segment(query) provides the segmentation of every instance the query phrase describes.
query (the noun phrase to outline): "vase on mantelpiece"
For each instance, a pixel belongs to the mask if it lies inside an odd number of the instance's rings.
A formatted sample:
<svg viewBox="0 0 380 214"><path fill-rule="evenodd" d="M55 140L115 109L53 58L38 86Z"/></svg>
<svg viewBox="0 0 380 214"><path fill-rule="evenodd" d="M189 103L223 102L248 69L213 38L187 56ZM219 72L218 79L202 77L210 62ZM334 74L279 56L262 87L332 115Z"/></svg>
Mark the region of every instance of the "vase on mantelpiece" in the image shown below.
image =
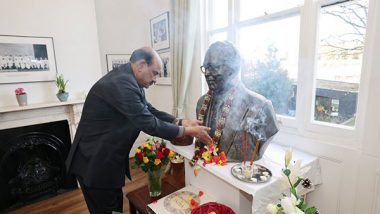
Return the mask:
<svg viewBox="0 0 380 214"><path fill-rule="evenodd" d="M16 94L16 98L19 105L20 106L27 106L27 94L25 93L23 94Z"/></svg>
<svg viewBox="0 0 380 214"><path fill-rule="evenodd" d="M161 187L162 183L161 179L162 173L161 169L157 169L153 170L149 170L147 171L148 177L148 188L150 197L156 197L160 195L161 193Z"/></svg>

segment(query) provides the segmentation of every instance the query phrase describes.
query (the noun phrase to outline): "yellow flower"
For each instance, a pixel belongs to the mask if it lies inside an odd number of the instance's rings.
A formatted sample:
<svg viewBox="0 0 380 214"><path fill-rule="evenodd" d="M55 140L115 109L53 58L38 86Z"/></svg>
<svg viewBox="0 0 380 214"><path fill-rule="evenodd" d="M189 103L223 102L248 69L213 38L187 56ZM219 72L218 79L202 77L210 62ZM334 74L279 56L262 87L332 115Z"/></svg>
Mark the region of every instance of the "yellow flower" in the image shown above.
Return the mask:
<svg viewBox="0 0 380 214"><path fill-rule="evenodd" d="M144 147L150 150L151 150L151 145L147 143L144 143L143 146Z"/></svg>
<svg viewBox="0 0 380 214"><path fill-rule="evenodd" d="M136 153L140 153L141 151L141 149L137 148L136 149Z"/></svg>
<svg viewBox="0 0 380 214"><path fill-rule="evenodd" d="M169 155L168 155L170 158L174 156L174 151L170 150Z"/></svg>
<svg viewBox="0 0 380 214"><path fill-rule="evenodd" d="M150 160L146 157L143 157L143 161L144 163L148 163L149 161Z"/></svg>
<svg viewBox="0 0 380 214"><path fill-rule="evenodd" d="M213 211L208 214L215 214L217 213Z"/></svg>
<svg viewBox="0 0 380 214"><path fill-rule="evenodd" d="M206 151L202 153L202 158L206 160L210 160L211 158L211 153L208 151Z"/></svg>
<svg viewBox="0 0 380 214"><path fill-rule="evenodd" d="M155 165L159 165L161 162L161 160L159 159L155 159L154 163Z"/></svg>

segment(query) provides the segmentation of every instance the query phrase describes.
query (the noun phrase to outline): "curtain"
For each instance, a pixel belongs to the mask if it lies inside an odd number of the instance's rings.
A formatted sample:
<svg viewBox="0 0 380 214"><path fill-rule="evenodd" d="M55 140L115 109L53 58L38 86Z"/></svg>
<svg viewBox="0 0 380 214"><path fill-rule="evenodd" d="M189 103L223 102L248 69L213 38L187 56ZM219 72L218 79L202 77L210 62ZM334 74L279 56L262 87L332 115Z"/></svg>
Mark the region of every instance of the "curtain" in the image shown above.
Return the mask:
<svg viewBox="0 0 380 214"><path fill-rule="evenodd" d="M171 0L170 6L172 15L170 20L171 34L172 53L171 57L172 61L172 79L173 101L173 115L179 118L183 118L185 115L185 110L186 92L188 88L192 65L193 57L193 53L195 46L196 34L199 26L200 8L200 0Z"/></svg>

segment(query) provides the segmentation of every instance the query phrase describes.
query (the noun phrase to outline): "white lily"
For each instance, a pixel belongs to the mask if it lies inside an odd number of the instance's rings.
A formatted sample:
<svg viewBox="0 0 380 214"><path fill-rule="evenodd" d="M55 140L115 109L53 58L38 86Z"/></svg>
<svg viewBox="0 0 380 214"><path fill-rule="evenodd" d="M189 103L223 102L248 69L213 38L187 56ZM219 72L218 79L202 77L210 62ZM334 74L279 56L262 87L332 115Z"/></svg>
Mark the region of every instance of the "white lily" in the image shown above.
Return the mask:
<svg viewBox="0 0 380 214"><path fill-rule="evenodd" d="M289 176L290 181L293 185L298 180L298 176L299 177L303 178L305 174L309 171L311 167L309 166L305 167L301 169L302 161L303 160L299 160L293 165L294 164L289 164L288 168L291 172ZM288 179L284 173L282 179L281 177L281 181L282 183L284 188L289 188L291 187L289 182Z"/></svg>
<svg viewBox="0 0 380 214"><path fill-rule="evenodd" d="M286 197L282 199L281 200L281 205L285 214L304 214L304 212L297 207L297 205L300 201L296 199L296 198L292 193L290 197Z"/></svg>
<svg viewBox="0 0 380 214"><path fill-rule="evenodd" d="M268 204L266 208L267 214L278 214L276 213L280 210L279 209L275 204Z"/></svg>
<svg viewBox="0 0 380 214"><path fill-rule="evenodd" d="M285 156L285 167L288 167L289 164L292 159L292 148L290 148L286 151Z"/></svg>

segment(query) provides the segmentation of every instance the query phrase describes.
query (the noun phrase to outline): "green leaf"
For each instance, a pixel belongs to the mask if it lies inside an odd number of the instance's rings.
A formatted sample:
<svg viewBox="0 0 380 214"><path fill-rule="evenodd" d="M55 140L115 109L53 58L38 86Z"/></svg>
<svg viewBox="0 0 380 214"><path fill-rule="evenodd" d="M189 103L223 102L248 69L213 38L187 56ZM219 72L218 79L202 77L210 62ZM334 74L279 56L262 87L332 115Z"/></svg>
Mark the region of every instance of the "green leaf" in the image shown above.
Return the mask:
<svg viewBox="0 0 380 214"><path fill-rule="evenodd" d="M303 179L299 177L298 178L298 179L294 185L294 187L297 187Z"/></svg>
<svg viewBox="0 0 380 214"><path fill-rule="evenodd" d="M315 214L317 210L315 207L309 207L311 208L307 208L305 212L305 214Z"/></svg>
<svg viewBox="0 0 380 214"><path fill-rule="evenodd" d="M286 176L289 176L291 172L292 171L288 169L284 169L283 172Z"/></svg>
<svg viewBox="0 0 380 214"><path fill-rule="evenodd" d="M308 204L304 203L303 199L301 199L301 203L296 207L300 208L303 212L307 207L307 205Z"/></svg>
<svg viewBox="0 0 380 214"><path fill-rule="evenodd" d="M296 190L293 186L293 188L290 188L290 192L298 199L297 192L296 194Z"/></svg>

